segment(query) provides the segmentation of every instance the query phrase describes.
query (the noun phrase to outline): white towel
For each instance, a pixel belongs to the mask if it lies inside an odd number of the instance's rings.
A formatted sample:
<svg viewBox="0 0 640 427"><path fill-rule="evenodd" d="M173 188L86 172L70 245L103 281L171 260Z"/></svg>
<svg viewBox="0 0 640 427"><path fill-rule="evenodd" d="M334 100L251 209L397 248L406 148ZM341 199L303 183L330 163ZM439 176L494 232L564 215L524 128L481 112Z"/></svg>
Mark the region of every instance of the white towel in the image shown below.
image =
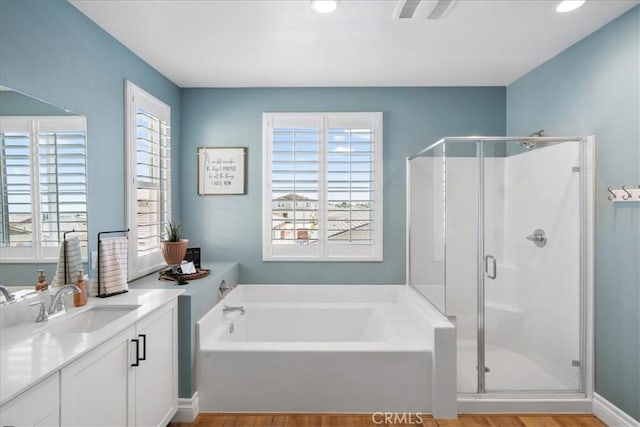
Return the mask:
<svg viewBox="0 0 640 427"><path fill-rule="evenodd" d="M100 247L100 262L98 275L96 278L101 294L108 294L128 290L127 277L127 261L128 239L124 237L102 239L99 243ZM97 287L95 287L97 293Z"/></svg>
<svg viewBox="0 0 640 427"><path fill-rule="evenodd" d="M79 270L82 269L82 264L80 242L78 236L66 238L66 241L60 246L59 259L54 277L52 281L52 286L61 286L65 284L71 284L75 283ZM65 262L65 244L66 242L66 252L67 264L66 279L65 276L64 268Z"/></svg>

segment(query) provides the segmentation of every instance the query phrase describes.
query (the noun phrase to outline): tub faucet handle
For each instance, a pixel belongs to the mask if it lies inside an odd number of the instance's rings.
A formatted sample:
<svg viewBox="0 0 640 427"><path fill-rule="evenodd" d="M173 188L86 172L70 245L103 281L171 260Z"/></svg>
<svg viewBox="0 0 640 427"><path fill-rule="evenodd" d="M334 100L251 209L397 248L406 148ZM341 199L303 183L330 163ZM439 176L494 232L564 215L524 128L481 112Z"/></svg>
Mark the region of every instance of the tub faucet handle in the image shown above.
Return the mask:
<svg viewBox="0 0 640 427"><path fill-rule="evenodd" d="M231 285L227 284L225 280L221 280L218 291L218 297L221 299L233 289L235 288L235 285Z"/></svg>

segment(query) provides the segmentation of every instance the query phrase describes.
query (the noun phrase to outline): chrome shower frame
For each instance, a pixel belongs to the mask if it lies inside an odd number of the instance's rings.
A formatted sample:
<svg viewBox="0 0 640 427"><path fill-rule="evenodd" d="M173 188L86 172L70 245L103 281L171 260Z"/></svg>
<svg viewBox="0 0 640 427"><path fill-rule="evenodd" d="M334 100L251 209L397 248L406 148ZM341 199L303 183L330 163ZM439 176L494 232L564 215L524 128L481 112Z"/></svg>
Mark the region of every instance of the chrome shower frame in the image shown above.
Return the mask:
<svg viewBox="0 0 640 427"><path fill-rule="evenodd" d="M459 394L459 412L496 412L513 410L523 412L561 412L565 411L590 412L593 398L593 383L594 357L593 353L594 255L594 216L595 136L561 136L555 137L541 136L509 137L481 136L469 136L467 137L445 137L406 158L406 204L406 277L407 285L413 287L410 282L411 264L411 160L424 156L438 147L443 146L443 156L446 165L446 143L476 143L476 155L478 159L477 202L476 218L478 222L477 239L477 348L477 394ZM535 149L543 148L546 144L574 141L579 142L580 170L573 170L580 173L580 263L579 270L580 292L580 376L578 393L551 391L492 393L486 391L485 374L485 354L484 271L483 267L484 245L484 170L485 142L514 142ZM444 262L445 281L446 285L446 256ZM445 191L444 200L445 213L447 204ZM444 285L445 301L448 288ZM428 298L423 297L434 305Z"/></svg>

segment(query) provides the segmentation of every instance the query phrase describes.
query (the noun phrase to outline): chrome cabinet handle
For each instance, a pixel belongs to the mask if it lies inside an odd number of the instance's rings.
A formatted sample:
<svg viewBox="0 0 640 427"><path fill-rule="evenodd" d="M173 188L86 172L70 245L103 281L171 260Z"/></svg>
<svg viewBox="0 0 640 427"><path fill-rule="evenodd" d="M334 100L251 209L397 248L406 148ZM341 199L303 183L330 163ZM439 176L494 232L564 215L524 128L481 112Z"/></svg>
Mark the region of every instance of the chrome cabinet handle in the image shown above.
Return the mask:
<svg viewBox="0 0 640 427"><path fill-rule="evenodd" d="M497 278L497 269L496 260L494 256L492 255L486 255L485 258L485 272L488 278L493 279ZM492 273L489 273L489 260L491 260L492 266Z"/></svg>

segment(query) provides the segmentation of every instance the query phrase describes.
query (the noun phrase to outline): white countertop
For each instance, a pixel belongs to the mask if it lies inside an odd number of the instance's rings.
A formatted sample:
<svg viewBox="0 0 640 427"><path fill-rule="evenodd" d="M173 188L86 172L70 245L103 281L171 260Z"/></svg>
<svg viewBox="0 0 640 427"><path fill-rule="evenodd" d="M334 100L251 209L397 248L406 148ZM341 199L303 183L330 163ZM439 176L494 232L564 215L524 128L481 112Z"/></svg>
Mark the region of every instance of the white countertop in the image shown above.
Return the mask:
<svg viewBox="0 0 640 427"><path fill-rule="evenodd" d="M6 329L0 337L0 405L3 405L14 397L108 340L160 307L168 303L184 291L177 289L130 289L129 292L104 299L100 298L90 297L87 305L79 308L68 308L68 314L42 323L26 322ZM90 309L96 306L140 306L105 326L91 333L81 333L49 332L47 329L73 315Z"/></svg>

